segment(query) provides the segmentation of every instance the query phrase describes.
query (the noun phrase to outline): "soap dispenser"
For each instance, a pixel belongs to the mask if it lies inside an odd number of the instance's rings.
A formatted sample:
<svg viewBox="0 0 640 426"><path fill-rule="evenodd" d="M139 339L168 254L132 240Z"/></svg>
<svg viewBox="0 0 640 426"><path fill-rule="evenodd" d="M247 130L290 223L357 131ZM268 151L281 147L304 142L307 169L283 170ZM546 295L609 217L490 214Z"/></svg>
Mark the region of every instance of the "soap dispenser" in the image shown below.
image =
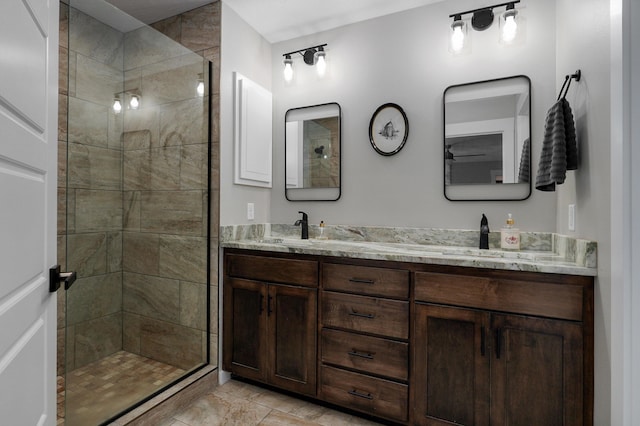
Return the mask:
<svg viewBox="0 0 640 426"><path fill-rule="evenodd" d="M515 222L510 212L506 221L506 227L501 229L501 248L508 250L520 250L520 233L519 229L513 226Z"/></svg>
<svg viewBox="0 0 640 426"><path fill-rule="evenodd" d="M325 231L325 225L324 221L321 221L319 225L319 234L317 239L322 240L326 240L327 238L324 231Z"/></svg>

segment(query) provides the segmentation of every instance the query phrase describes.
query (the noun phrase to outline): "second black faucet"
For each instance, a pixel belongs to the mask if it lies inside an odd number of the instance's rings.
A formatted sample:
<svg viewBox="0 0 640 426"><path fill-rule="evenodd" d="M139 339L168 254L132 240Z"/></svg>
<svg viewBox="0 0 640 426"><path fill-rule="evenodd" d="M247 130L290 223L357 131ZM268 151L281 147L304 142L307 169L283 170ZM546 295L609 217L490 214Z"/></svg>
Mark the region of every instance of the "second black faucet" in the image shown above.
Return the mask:
<svg viewBox="0 0 640 426"><path fill-rule="evenodd" d="M299 211L300 214L302 214L302 219L297 220L294 225L297 226L301 226L301 239L308 239L308 216L305 212Z"/></svg>

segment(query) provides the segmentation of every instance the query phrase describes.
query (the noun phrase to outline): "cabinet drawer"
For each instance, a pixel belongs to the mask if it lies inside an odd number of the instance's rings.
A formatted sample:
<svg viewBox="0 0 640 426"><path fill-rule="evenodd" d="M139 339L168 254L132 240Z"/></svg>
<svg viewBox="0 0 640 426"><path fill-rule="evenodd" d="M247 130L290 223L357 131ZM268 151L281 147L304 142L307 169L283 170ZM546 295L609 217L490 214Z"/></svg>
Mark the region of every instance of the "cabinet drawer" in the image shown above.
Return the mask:
<svg viewBox="0 0 640 426"><path fill-rule="evenodd" d="M324 400L336 404L373 415L395 420L407 421L408 393L408 386L383 379L375 378L361 374L346 371L330 367L323 366L321 370L321 394Z"/></svg>
<svg viewBox="0 0 640 426"><path fill-rule="evenodd" d="M321 358L322 362L336 365L405 381L408 379L408 344L391 340L323 328L321 336Z"/></svg>
<svg viewBox="0 0 640 426"><path fill-rule="evenodd" d="M408 298L409 294L409 271L405 270L349 265L335 264L323 264L323 287L330 290L343 291L362 294L396 298Z"/></svg>
<svg viewBox="0 0 640 426"><path fill-rule="evenodd" d="M317 261L309 260L292 259L263 256L258 256L238 254L227 254L226 259L225 272L227 276L270 282L299 285L303 286L316 287L318 283L318 273L319 269Z"/></svg>
<svg viewBox="0 0 640 426"><path fill-rule="evenodd" d="M409 317L409 302L382 299L373 297L350 295L324 291L322 295L322 322L324 326L340 328L402 339L408 339Z"/></svg>
<svg viewBox="0 0 640 426"><path fill-rule="evenodd" d="M421 301L491 310L549 317L571 320L582 321L583 287L575 285L559 284L526 281L512 280L450 274L417 272L415 279L415 301Z"/></svg>

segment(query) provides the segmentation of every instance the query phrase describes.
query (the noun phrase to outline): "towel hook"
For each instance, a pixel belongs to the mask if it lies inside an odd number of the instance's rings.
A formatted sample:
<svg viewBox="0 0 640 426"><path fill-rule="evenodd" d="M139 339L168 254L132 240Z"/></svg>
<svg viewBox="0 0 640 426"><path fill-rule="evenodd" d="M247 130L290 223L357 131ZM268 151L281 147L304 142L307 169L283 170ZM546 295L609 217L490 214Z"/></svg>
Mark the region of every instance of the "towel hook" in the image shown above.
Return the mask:
<svg viewBox="0 0 640 426"><path fill-rule="evenodd" d="M561 98L565 98L570 86L572 80L574 80L574 79L578 82L580 81L581 77L581 71L579 68L574 74L568 75L565 76L565 80L562 86L559 94L557 100L560 100Z"/></svg>

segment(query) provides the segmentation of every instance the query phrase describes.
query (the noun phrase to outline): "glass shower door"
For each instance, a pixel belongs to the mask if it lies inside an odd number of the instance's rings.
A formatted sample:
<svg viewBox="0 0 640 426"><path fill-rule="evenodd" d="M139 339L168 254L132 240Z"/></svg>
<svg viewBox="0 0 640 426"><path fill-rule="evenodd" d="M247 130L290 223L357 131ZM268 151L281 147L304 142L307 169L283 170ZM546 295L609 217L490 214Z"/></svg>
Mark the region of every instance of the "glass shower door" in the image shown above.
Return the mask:
<svg viewBox="0 0 640 426"><path fill-rule="evenodd" d="M209 249L208 245L209 199L209 62L174 41L101 1L75 0L68 5L68 123L66 147L66 186L61 193L67 205L63 238L66 242L66 266L78 272L78 281L66 292L65 333L65 424L70 425L103 424L208 362ZM108 9L110 13L98 17L96 11Z"/></svg>

